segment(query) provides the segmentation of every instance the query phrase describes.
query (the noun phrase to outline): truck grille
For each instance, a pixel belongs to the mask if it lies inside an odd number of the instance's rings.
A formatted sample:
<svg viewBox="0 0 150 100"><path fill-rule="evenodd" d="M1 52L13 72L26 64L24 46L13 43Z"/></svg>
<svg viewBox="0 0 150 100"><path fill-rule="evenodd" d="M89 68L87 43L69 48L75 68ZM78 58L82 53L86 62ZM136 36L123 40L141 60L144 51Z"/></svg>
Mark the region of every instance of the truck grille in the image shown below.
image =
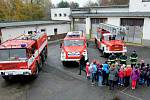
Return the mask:
<svg viewBox="0 0 150 100"><path fill-rule="evenodd" d="M123 50L123 46L121 45L114 45L111 47L111 51L122 51Z"/></svg>

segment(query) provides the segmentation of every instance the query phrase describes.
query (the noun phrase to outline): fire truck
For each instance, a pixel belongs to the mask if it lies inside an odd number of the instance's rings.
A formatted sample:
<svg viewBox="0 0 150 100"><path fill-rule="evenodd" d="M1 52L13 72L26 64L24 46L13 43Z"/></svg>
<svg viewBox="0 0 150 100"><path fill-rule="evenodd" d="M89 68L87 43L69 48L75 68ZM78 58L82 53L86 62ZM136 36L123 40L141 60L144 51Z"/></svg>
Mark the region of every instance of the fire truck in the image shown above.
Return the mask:
<svg viewBox="0 0 150 100"><path fill-rule="evenodd" d="M48 48L47 36L45 32L41 32L35 33L37 32L31 32L33 33L24 34L20 36L10 40L8 40L4 42L0 45L0 75L7 81L11 80L13 78L11 77L20 76L28 76L33 78L34 80L38 75L39 71L42 67L42 66L46 60L47 56L47 46Z"/></svg>
<svg viewBox="0 0 150 100"><path fill-rule="evenodd" d="M86 38L83 32L79 31L74 31L72 32L68 32L65 38L64 39L62 44L61 45L62 50L61 51L61 60L63 65L65 66L66 64L66 62L73 62L71 61L75 62L78 62L83 54L85 56L85 60L89 60L88 59L87 47Z"/></svg>
<svg viewBox="0 0 150 100"><path fill-rule="evenodd" d="M125 52L123 53L127 52L126 44L125 44L124 40L126 33L126 29L125 27L110 25L111 24L100 23L98 27L97 28L97 33L95 35L95 43L97 48L101 50L104 56L105 56L112 53L119 54Z"/></svg>

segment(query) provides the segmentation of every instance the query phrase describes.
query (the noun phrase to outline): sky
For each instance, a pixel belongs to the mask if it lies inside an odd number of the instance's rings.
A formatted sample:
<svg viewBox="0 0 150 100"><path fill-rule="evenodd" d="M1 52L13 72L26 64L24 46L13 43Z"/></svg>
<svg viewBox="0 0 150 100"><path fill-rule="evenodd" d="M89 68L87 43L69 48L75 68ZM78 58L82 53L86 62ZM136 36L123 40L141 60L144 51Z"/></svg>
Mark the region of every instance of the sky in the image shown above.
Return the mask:
<svg viewBox="0 0 150 100"><path fill-rule="evenodd" d="M83 7L86 3L86 2L90 0L64 0L62 1L72 2L73 1L79 3L80 7ZM58 3L63 0L51 0L52 3L56 5ZM90 1L96 2L98 0L92 0Z"/></svg>

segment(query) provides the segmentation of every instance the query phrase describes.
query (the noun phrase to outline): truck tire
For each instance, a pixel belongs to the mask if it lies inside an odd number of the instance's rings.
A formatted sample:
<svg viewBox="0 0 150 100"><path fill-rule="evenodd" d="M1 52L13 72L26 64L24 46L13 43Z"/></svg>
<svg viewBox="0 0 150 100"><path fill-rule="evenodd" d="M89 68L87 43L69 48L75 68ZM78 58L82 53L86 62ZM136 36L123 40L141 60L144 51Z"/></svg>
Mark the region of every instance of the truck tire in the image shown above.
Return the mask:
<svg viewBox="0 0 150 100"><path fill-rule="evenodd" d="M97 48L98 47L96 38L95 40L95 44Z"/></svg>
<svg viewBox="0 0 150 100"><path fill-rule="evenodd" d="M40 55L40 61L38 67L39 65L39 70L42 70L42 67L44 63L42 60L42 57Z"/></svg>
<svg viewBox="0 0 150 100"><path fill-rule="evenodd" d="M63 66L66 66L66 62L64 61L62 61Z"/></svg>
<svg viewBox="0 0 150 100"><path fill-rule="evenodd" d="M31 80L32 78L33 80L37 78L39 74L39 66L37 62L36 64L36 72L31 76Z"/></svg>
<svg viewBox="0 0 150 100"><path fill-rule="evenodd" d="M10 76L2 76L3 79L5 79L5 81L10 81L11 80Z"/></svg>

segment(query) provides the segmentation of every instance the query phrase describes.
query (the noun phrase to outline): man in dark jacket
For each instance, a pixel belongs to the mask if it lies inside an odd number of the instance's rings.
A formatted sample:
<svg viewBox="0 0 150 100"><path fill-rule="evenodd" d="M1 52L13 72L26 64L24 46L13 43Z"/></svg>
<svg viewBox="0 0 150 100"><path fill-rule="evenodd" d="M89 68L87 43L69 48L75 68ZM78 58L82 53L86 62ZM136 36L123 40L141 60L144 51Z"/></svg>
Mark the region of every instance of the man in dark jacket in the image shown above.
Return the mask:
<svg viewBox="0 0 150 100"><path fill-rule="evenodd" d="M131 65L132 68L136 65L138 57L138 56L135 50L134 50L130 57Z"/></svg>
<svg viewBox="0 0 150 100"><path fill-rule="evenodd" d="M125 64L126 66L127 57L124 52L123 54L122 52L122 54L119 59L120 59L120 64Z"/></svg>
<svg viewBox="0 0 150 100"><path fill-rule="evenodd" d="M84 55L82 55L80 60L79 61L79 75L81 75L81 70L85 71L82 69L84 69L86 65L86 63Z"/></svg>
<svg viewBox="0 0 150 100"><path fill-rule="evenodd" d="M116 58L116 55L113 53L109 56L108 60L110 64L115 64L117 56Z"/></svg>

